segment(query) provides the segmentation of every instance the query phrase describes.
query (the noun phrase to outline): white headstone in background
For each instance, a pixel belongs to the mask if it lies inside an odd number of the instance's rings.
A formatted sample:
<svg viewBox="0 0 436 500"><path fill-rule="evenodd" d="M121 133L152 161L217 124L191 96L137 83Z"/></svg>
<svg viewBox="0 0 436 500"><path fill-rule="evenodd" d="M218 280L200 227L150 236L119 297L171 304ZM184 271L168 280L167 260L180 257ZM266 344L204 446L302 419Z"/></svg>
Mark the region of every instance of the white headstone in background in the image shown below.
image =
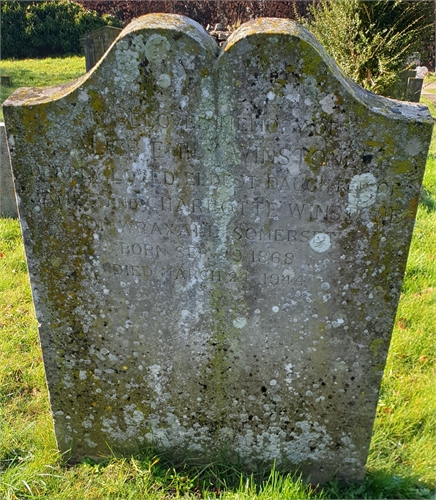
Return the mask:
<svg viewBox="0 0 436 500"><path fill-rule="evenodd" d="M427 67L425 66L418 66L416 69L416 77L419 78L425 78L429 72Z"/></svg>
<svg viewBox="0 0 436 500"><path fill-rule="evenodd" d="M150 443L175 455L186 452L207 461L222 451L240 457L247 467L276 463L281 467L298 466L316 483L338 476L352 482L363 477L379 390L408 251L433 122L425 106L404 104L370 94L346 79L313 37L300 26L283 19L262 19L240 26L222 50L198 24L184 17L159 14L139 18L129 25L103 60L85 78L59 88L20 90L7 101L4 109L18 190L23 230L58 443L62 452L71 449L71 461L118 451L127 453Z"/></svg>

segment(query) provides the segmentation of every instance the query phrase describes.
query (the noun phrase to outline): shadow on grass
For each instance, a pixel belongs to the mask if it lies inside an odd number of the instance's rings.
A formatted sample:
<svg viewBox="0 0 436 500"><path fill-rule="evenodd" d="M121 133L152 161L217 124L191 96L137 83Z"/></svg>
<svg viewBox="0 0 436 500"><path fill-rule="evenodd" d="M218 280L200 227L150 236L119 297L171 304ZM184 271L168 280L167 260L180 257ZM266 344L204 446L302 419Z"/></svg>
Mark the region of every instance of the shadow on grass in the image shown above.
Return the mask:
<svg viewBox="0 0 436 500"><path fill-rule="evenodd" d="M422 190L420 202L427 210L427 211L432 212L436 211L436 201L432 195L427 189L423 188L422 189Z"/></svg>
<svg viewBox="0 0 436 500"><path fill-rule="evenodd" d="M177 498L181 495L189 494L199 498L218 498L225 493L248 495L252 498L258 494L270 493L270 498L306 499L325 498L320 488L305 483L298 472L284 472L276 470L275 466L271 467L258 468L255 472L247 472L241 464L224 456L217 456L215 460L206 464L188 456L175 460L164 453L152 455L150 451L127 458L116 458L108 459L98 463L87 458L73 467L80 467L87 466L101 471L105 468L121 462L128 463L133 470L149 473L155 487Z"/></svg>
<svg viewBox="0 0 436 500"><path fill-rule="evenodd" d="M216 461L200 465L196 460L186 457L182 460L174 460L164 454L151 455L149 451L127 458L111 458L98 463L86 458L74 467L89 467L102 471L109 465L113 465L118 462L129 463L132 469L150 474L155 487L177 497L181 495L192 495L196 498L219 498L225 494L246 495L253 499L258 495L263 498L286 499L431 499L433 485L421 483L418 478L411 476L402 477L382 471L372 471L367 473L361 484L349 484L339 481L332 481L322 487L305 482L299 472L289 472L277 470L275 466L260 468L255 472L247 472L241 463L231 463L224 457L217 457Z"/></svg>
<svg viewBox="0 0 436 500"><path fill-rule="evenodd" d="M339 482L332 482L325 486L323 490L326 499L384 499L388 500L407 499L433 499L433 491L434 485L422 483L418 478L411 475L403 477L382 471L372 471L367 473L363 481L360 485L351 485Z"/></svg>

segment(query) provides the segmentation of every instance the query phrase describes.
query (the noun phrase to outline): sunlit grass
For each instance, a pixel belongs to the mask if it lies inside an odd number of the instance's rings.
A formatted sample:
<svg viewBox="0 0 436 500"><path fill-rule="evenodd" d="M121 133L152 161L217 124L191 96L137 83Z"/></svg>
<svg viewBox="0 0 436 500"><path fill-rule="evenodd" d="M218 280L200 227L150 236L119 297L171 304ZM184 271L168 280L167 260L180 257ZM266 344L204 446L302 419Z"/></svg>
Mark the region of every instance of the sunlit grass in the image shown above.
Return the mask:
<svg viewBox="0 0 436 500"><path fill-rule="evenodd" d="M39 87L55 85L65 83L73 80L85 74L85 58L78 56L38 59L33 59L17 60L9 59L0 61L0 74L10 76L12 80L12 86L8 86L2 85L0 89L0 101L1 103L18 88L23 87ZM0 108L0 121L3 121L3 113Z"/></svg>

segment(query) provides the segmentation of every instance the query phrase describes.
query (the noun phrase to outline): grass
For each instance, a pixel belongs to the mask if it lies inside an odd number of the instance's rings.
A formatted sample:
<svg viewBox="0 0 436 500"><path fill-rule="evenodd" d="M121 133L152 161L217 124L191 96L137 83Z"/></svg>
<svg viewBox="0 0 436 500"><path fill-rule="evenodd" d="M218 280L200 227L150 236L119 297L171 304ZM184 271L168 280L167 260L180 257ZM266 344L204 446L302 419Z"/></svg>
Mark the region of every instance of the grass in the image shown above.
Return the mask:
<svg viewBox="0 0 436 500"><path fill-rule="evenodd" d="M432 72L429 72L426 76L423 83L423 87L427 87L426 86L436 82L436 73Z"/></svg>
<svg viewBox="0 0 436 500"><path fill-rule="evenodd" d="M423 91L424 89L426 93L432 94L436 94L436 88L426 89L423 85Z"/></svg>
<svg viewBox="0 0 436 500"><path fill-rule="evenodd" d="M10 76L12 80L12 87L2 85L0 89L0 101L1 103L18 88L23 87L38 87L61 84L73 80L77 78L85 73L85 57L72 56L65 57L38 59L12 60L6 60L0 61L0 74ZM0 109L0 121L3 121L3 111Z"/></svg>
<svg viewBox="0 0 436 500"><path fill-rule="evenodd" d="M196 464L174 462L148 449L135 456L122 458L110 457L99 465L86 460L70 468L65 465L56 447L42 362L19 224L16 220L0 218L0 498L7 500L34 498L50 500L171 499L183 497L187 499L262 500L361 498L434 498L434 473L436 466L436 425L434 411L436 407L434 335L435 331L436 189L436 130L428 159L422 198L419 208L405 279L380 397L365 479L361 485L349 486L333 482L321 489L303 483L298 476L272 471L254 476L247 474L237 466L218 460L200 467ZM40 80L30 84L27 79L22 85L42 85ZM0 67L3 71L7 61L2 61Z"/></svg>

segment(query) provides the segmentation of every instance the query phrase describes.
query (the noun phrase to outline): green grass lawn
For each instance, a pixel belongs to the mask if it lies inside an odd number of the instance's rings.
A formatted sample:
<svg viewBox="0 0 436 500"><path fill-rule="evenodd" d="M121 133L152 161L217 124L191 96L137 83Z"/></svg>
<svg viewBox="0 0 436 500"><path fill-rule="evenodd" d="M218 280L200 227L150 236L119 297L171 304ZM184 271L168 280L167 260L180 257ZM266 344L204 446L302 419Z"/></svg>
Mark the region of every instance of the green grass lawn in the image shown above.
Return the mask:
<svg viewBox="0 0 436 500"><path fill-rule="evenodd" d="M247 475L237 467L219 461L200 467L194 465L171 462L167 457L155 454L150 450L136 456L122 458L110 457L99 465L89 461L70 467L65 466L56 448L42 361L19 224L16 220L0 218L0 498L7 500L34 498L53 500L151 499L202 498L233 500L273 500L323 498L327 499L344 498L434 498L436 459L435 317L436 211L436 135L435 131L427 165L421 202L419 208L405 279L380 397L367 468L368 472L362 485L352 486L332 483L321 489L303 484L297 477L273 471L255 476ZM17 62L1 61L0 68L15 78L19 86L30 86L27 74ZM43 69L43 60L35 63L40 75L31 85L42 85L55 82L46 75L60 67L51 59L52 69ZM66 81L83 73L84 61L79 58L62 59L68 66ZM23 84L17 78L23 74Z"/></svg>
<svg viewBox="0 0 436 500"><path fill-rule="evenodd" d="M40 87L61 84L76 79L85 73L85 57L72 56L70 57L20 60L6 60L0 61L0 74L10 76L12 80L12 87L2 85L0 89L0 102L2 103L12 92L21 87ZM3 111L0 109L0 121L3 121Z"/></svg>
<svg viewBox="0 0 436 500"><path fill-rule="evenodd" d="M428 73L424 80L423 85L423 90L426 89L426 92L432 93L436 93L436 88L428 89L428 86L431 84L435 84L436 82L436 74L434 73Z"/></svg>

